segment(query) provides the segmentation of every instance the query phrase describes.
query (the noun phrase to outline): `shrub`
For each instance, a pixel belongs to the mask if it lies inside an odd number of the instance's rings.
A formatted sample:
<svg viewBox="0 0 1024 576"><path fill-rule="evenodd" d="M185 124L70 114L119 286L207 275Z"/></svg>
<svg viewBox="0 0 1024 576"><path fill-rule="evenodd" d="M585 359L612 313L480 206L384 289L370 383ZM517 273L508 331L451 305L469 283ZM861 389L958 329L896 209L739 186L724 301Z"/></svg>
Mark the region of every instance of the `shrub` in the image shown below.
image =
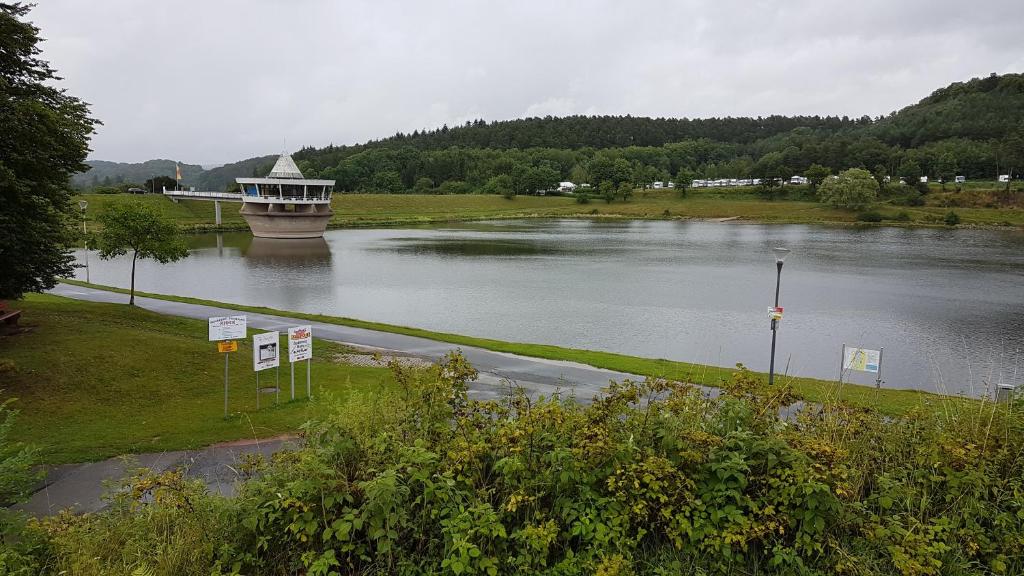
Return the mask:
<svg viewBox="0 0 1024 576"><path fill-rule="evenodd" d="M868 170L853 168L845 171L834 177L827 177L819 187L818 192L820 201L833 207L857 210L863 209L876 200L878 193L878 183Z"/></svg>
<svg viewBox="0 0 1024 576"><path fill-rule="evenodd" d="M960 222L960 218L956 212L950 211L945 215L944 221L947 226L957 226Z"/></svg>
<svg viewBox="0 0 1024 576"><path fill-rule="evenodd" d="M587 204L591 201L589 195L583 194L577 194L576 197L576 202L579 204Z"/></svg>
<svg viewBox="0 0 1024 576"><path fill-rule="evenodd" d="M460 354L449 354L439 366L418 368L392 363L395 388L349 401L327 417L304 426L305 447L260 465L258 477L243 484L235 501L216 498L176 476L139 477L119 496L112 512L45 522L51 572L88 575L148 570L156 574L630 574L1020 574L1023 570L1024 425L1018 415L1024 405L950 403L940 413L921 410L896 418L833 403L806 407L782 424L778 411L797 400L784 382L771 385L740 366L714 399L693 385L663 380L614 382L588 406L564 397L530 398L519 388L496 400L470 401L465 386L478 375Z"/></svg>
<svg viewBox="0 0 1024 576"><path fill-rule="evenodd" d="M894 216L893 220L901 222L907 222L911 221L910 215L905 211L900 211Z"/></svg>

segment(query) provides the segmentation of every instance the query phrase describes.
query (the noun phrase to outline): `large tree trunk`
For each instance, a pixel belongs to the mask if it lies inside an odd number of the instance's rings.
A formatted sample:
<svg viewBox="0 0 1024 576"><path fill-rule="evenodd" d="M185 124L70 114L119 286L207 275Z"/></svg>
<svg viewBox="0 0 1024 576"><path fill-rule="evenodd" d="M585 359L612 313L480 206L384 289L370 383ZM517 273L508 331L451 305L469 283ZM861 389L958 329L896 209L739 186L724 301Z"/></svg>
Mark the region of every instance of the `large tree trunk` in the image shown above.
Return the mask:
<svg viewBox="0 0 1024 576"><path fill-rule="evenodd" d="M135 273L136 263L138 254L136 250L133 255L132 265L131 272L130 295L129 305L133 306L134 304Z"/></svg>

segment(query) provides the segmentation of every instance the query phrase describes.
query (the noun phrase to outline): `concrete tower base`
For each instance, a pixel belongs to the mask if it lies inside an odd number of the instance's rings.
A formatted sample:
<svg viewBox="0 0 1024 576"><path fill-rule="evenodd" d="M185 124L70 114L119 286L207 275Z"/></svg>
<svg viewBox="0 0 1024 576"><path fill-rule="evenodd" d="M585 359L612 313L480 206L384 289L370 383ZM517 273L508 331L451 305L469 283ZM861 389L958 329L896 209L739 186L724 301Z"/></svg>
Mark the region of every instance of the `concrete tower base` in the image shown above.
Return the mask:
<svg viewBox="0 0 1024 576"><path fill-rule="evenodd" d="M240 213L246 221L255 237L266 238L321 238L333 213L329 204L300 204L288 205L277 203L255 203L245 202Z"/></svg>

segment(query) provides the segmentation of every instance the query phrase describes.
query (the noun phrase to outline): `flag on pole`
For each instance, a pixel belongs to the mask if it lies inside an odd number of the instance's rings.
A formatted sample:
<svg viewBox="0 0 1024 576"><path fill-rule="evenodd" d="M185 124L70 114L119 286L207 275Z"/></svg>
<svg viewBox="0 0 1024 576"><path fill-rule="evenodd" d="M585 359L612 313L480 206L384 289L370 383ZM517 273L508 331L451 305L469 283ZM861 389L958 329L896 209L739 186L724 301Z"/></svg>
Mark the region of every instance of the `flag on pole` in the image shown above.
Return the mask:
<svg viewBox="0 0 1024 576"><path fill-rule="evenodd" d="M176 181L180 181L182 178L181 174L180 165L176 163L176 175L175 177Z"/></svg>

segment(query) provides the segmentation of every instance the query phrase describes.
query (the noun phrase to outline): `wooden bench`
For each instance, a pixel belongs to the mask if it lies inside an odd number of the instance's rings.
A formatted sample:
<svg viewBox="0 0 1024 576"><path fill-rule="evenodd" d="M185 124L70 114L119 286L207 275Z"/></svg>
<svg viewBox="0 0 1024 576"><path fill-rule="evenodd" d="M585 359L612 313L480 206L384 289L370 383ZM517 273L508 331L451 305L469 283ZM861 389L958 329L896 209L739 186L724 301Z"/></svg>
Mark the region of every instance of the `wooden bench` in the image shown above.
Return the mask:
<svg viewBox="0 0 1024 576"><path fill-rule="evenodd" d="M9 310L4 306L0 304L0 322L9 327L16 327L22 312L21 310Z"/></svg>

